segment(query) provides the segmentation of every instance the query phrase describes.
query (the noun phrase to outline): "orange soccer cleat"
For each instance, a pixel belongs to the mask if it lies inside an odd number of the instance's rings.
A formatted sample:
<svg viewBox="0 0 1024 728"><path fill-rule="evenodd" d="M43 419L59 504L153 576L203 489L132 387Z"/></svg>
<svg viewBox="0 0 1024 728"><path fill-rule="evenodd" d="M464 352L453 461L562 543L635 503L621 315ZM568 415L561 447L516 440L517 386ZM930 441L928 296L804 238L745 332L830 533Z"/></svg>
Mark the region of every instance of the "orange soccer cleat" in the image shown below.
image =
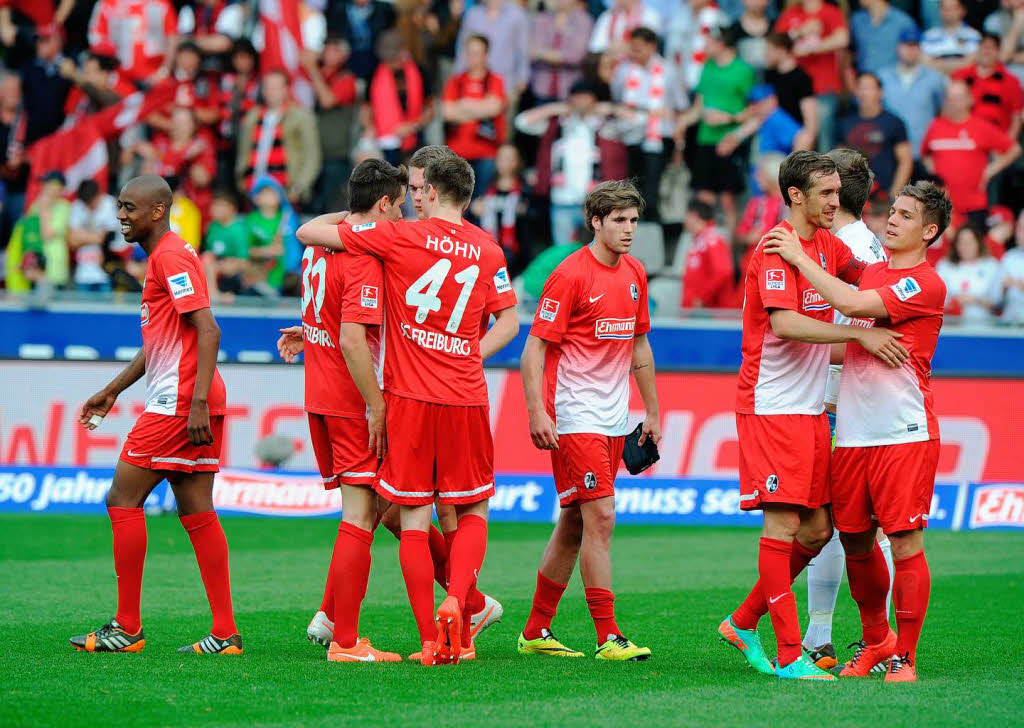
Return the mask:
<svg viewBox="0 0 1024 728"><path fill-rule="evenodd" d="M897 655L893 655L890 662L889 669L884 679L885 682L916 682L917 678L916 673L916 668L912 659L908 653L901 656Z"/></svg>
<svg viewBox="0 0 1024 728"><path fill-rule="evenodd" d="M867 677L876 665L891 656L896 646L897 635L890 630L883 641L876 644L868 645L861 641L850 645L850 647L857 646L857 650L853 658L847 662L839 673L840 677Z"/></svg>
<svg viewBox="0 0 1024 728"><path fill-rule="evenodd" d="M327 660L333 662L399 662L403 659L396 653L382 651L374 648L367 638L360 638L352 648L344 648L332 641L327 653Z"/></svg>
<svg viewBox="0 0 1024 728"><path fill-rule="evenodd" d="M462 632L462 616L461 609L456 598L448 595L442 602L437 611L435 618L438 628L434 664L457 664L461 656Z"/></svg>

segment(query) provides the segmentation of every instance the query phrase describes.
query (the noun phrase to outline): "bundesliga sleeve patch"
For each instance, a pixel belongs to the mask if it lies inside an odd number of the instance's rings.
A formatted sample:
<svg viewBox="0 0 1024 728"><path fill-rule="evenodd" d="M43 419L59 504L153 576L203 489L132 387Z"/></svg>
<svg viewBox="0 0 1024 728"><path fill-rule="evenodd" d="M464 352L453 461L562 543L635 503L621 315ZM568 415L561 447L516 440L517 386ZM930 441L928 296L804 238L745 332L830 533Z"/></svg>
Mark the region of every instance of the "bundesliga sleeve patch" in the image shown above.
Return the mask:
<svg viewBox="0 0 1024 728"><path fill-rule="evenodd" d="M359 233L365 231L374 229L376 226L376 222L366 222L368 223L359 224L352 227L353 232Z"/></svg>
<svg viewBox="0 0 1024 728"><path fill-rule="evenodd" d="M364 308L370 308L374 309L378 308L378 288L375 286L363 285L361 291L361 306Z"/></svg>
<svg viewBox="0 0 1024 728"><path fill-rule="evenodd" d="M906 301L921 292L921 287L913 277L907 277L901 279L895 284L890 287L891 289L901 301Z"/></svg>
<svg viewBox="0 0 1024 728"><path fill-rule="evenodd" d="M552 322L556 319L559 307L559 302L549 298L543 298L538 314L539 318L545 321Z"/></svg>
<svg viewBox="0 0 1024 728"><path fill-rule="evenodd" d="M494 283L496 292L500 294L508 292L512 290L512 287L506 267L502 267L494 274Z"/></svg>
<svg viewBox="0 0 1024 728"><path fill-rule="evenodd" d="M768 269L766 272L766 290L785 290L785 269Z"/></svg>
<svg viewBox="0 0 1024 728"><path fill-rule="evenodd" d="M194 294L195 290L190 279L188 272L183 272L178 274L170 276L167 279L172 297L177 299Z"/></svg>

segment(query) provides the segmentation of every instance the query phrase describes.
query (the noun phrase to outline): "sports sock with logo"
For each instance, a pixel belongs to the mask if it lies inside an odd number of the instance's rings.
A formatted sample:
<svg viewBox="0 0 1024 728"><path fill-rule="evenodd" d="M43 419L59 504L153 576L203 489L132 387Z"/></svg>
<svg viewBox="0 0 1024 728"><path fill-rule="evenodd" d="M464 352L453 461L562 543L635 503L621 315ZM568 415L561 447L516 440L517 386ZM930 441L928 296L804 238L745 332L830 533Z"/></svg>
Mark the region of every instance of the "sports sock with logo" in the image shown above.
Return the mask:
<svg viewBox="0 0 1024 728"><path fill-rule="evenodd" d="M400 564L421 642L433 641L437 633L434 620L433 568L430 556L427 532L418 530L402 530L399 551Z"/></svg>
<svg viewBox="0 0 1024 728"><path fill-rule="evenodd" d="M213 619L211 634L221 639L226 639L238 632L233 615L230 585L228 543L215 510L179 516L179 518L192 543L212 613Z"/></svg>
<svg viewBox="0 0 1024 728"><path fill-rule="evenodd" d="M147 545L147 533L143 508L108 507L108 515L110 519L113 536L113 551L115 571L117 576L118 606L115 620L130 634L136 634L141 628L140 604L142 582Z"/></svg>
<svg viewBox="0 0 1024 728"><path fill-rule="evenodd" d="M893 582L895 572L891 547L891 543L887 537L883 535L878 543L884 557L887 566L889 577L889 585L886 598L886 614L889 615L891 606Z"/></svg>
<svg viewBox="0 0 1024 728"><path fill-rule="evenodd" d="M862 625L862 639L869 645L877 644L883 641L889 633L889 625L885 608L887 595L889 588L889 572L882 552L877 542L868 554L858 555L846 554L847 570L851 595L858 606Z"/></svg>
<svg viewBox="0 0 1024 728"><path fill-rule="evenodd" d="M790 587L794 578L791 574L791 564L795 541L788 542L762 537L760 543L758 565L760 580L767 603L768 612L775 632L778 645L778 661L780 666L785 666L790 664L801 656L799 623L795 597Z"/></svg>
<svg viewBox="0 0 1024 728"><path fill-rule="evenodd" d="M320 611L324 612L328 620L334 622L335 602L335 575L337 571L337 564L340 557L340 547L342 530L340 523L333 547L326 580L324 593L320 607Z"/></svg>
<svg viewBox="0 0 1024 728"><path fill-rule="evenodd" d="M445 590L448 586L448 575L447 571L450 548L446 535L441 533L437 527L431 525L428 535L428 541L433 567L434 580Z"/></svg>
<svg viewBox="0 0 1024 728"><path fill-rule="evenodd" d="M459 519L457 534L452 546L449 558L451 566L451 577L447 594L456 598L461 609L465 612L467 594L476 581L485 557L487 541L487 521L478 515L466 515Z"/></svg>
<svg viewBox="0 0 1024 728"><path fill-rule="evenodd" d="M524 637L529 640L541 638L543 629L549 630L557 611L557 607L567 585L554 582L538 571L537 576L537 584L533 600L533 605L523 632Z"/></svg>
<svg viewBox="0 0 1024 728"><path fill-rule="evenodd" d="M585 594L587 605L594 623L597 636L597 644L601 645L608 640L609 635L621 635L614 616L614 593L610 590L599 588L585 588Z"/></svg>
<svg viewBox="0 0 1024 728"><path fill-rule="evenodd" d="M835 606L843 574L844 564L844 552L837 530L832 538L807 566L808 602L809 623L802 644L810 650L832 641L832 625Z"/></svg>
<svg viewBox="0 0 1024 728"><path fill-rule="evenodd" d="M333 641L343 648L354 647L358 639L360 607L366 592L371 563L371 546L373 539L373 534L347 522L342 522L339 531L336 546L339 556L332 566L334 573L335 605Z"/></svg>
<svg viewBox="0 0 1024 728"><path fill-rule="evenodd" d="M895 572L893 595L897 625L897 641L896 654L901 655L909 653L916 665L916 651L930 596L930 572L923 550L907 558L894 560Z"/></svg>
<svg viewBox="0 0 1024 728"><path fill-rule="evenodd" d="M768 605L762 584L759 580L731 616L735 626L747 630L754 629L762 616L768 612ZM801 545L797 539L793 539L790 560L790 585L816 555L816 553Z"/></svg>

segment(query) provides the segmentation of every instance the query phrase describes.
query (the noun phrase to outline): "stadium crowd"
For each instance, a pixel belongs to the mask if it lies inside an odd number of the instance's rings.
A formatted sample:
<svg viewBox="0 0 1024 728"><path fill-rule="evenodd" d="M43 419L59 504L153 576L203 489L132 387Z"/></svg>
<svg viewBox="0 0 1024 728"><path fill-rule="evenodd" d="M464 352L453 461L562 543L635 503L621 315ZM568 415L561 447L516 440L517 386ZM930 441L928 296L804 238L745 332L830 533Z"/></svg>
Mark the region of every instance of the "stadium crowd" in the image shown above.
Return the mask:
<svg viewBox="0 0 1024 728"><path fill-rule="evenodd" d="M129 177L148 172L166 177L174 188L173 229L203 253L215 298L297 296L301 247L294 234L303 219L346 206L344 183L355 163L372 157L401 163L423 143L444 143L470 162L478 180L469 215L500 242L524 299L536 300L551 269L588 240L581 203L599 180L635 177L649 205L633 248L648 270L655 314L673 316L683 309L741 307L745 266L754 245L787 214L777 182L780 162L791 150L845 146L864 152L877 178L864 220L881 237L894 194L911 180L930 179L946 187L954 203L954 223L928 253L949 288L948 311L970 321L1024 323L1024 163L1021 153L1024 65L1024 0L853 0L849 2L753 0L527 0L302 0L292 24L276 15L286 3L251 0L1 0L0 5L0 185L0 236L5 250L4 284L12 294L42 288L139 291L146 255L121 237L113 194ZM83 128L97 129L94 146L62 142Z"/></svg>

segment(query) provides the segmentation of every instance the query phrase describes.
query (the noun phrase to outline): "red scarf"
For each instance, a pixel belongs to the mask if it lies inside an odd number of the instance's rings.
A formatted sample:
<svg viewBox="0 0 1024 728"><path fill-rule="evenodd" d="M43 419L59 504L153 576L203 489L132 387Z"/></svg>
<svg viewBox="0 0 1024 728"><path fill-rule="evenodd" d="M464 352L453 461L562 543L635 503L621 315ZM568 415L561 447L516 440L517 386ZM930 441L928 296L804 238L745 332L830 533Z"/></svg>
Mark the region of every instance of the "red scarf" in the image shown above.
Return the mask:
<svg viewBox="0 0 1024 728"><path fill-rule="evenodd" d="M398 125L404 122L412 122L419 119L423 111L424 98L422 80L418 69L412 60L407 59L403 63L406 87L406 109L400 107L397 87L393 71L386 63L379 64L371 83L370 98L377 138L380 139L394 135ZM409 134L401 142L401 149L406 150L412 149L416 143L416 134Z"/></svg>

